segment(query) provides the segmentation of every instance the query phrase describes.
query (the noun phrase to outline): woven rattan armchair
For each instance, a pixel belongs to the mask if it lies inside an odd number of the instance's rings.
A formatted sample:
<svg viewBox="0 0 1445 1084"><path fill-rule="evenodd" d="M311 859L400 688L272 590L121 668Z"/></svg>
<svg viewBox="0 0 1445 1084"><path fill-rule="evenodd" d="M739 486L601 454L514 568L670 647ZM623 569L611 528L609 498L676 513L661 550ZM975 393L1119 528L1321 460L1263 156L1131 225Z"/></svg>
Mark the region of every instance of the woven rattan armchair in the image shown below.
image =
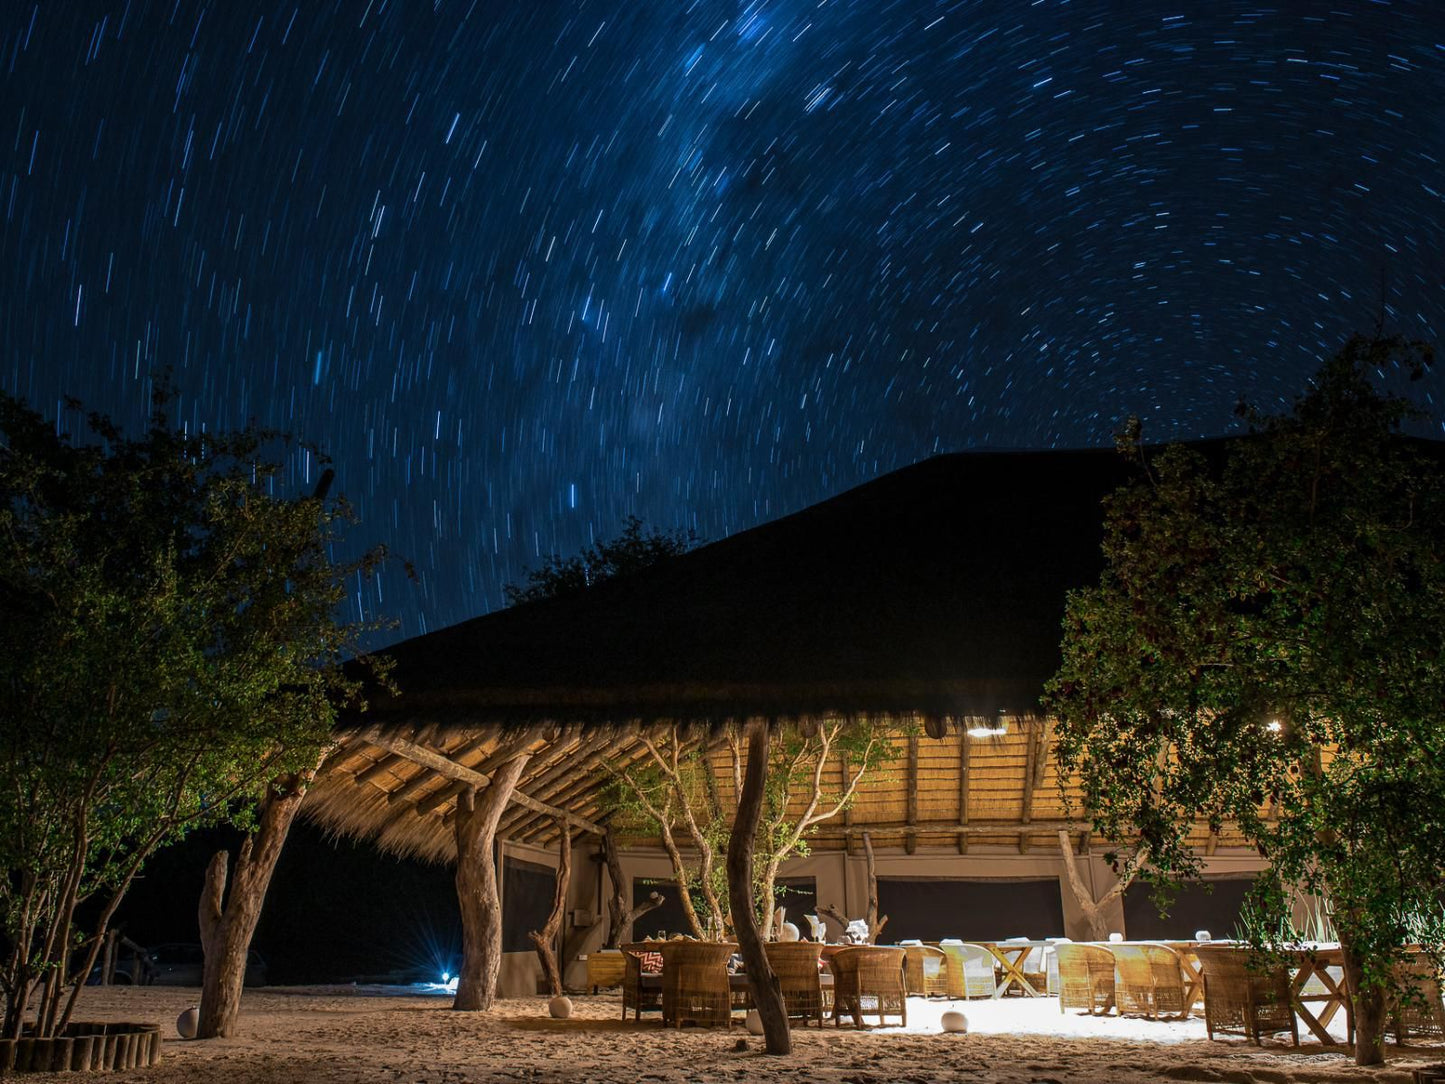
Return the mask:
<svg viewBox="0 0 1445 1084"><path fill-rule="evenodd" d="M1178 953L1167 946L1150 944L1115 944L1110 947L1117 967L1116 999L1120 1014L1137 1014L1153 1019L1166 1014L1182 1017L1188 1013L1185 999L1183 966Z"/></svg>
<svg viewBox="0 0 1445 1084"><path fill-rule="evenodd" d="M736 946L724 943L680 940L663 942L660 947L664 957L661 1006L664 1026L670 1025L676 1028L689 1021L708 1026L730 1027L733 1007L727 963Z"/></svg>
<svg viewBox="0 0 1445 1084"><path fill-rule="evenodd" d="M633 943L622 946L624 969L622 984L622 1020L627 1020L629 1010L633 1011L635 1018L639 1020L644 1011L662 1011L662 983L660 974L643 974L642 969L642 953L656 951L657 945L653 943Z"/></svg>
<svg viewBox="0 0 1445 1084"><path fill-rule="evenodd" d="M1106 1014L1116 1005L1115 962L1113 954L1109 949L1096 945L1070 942L1058 944L1055 948L1058 968L1061 1012L1071 1009L1082 1009L1091 1014Z"/></svg>
<svg viewBox="0 0 1445 1084"><path fill-rule="evenodd" d="M1259 1045L1263 1035L1289 1032L1294 1046L1299 1046L1298 1025L1292 1007L1290 990L1291 980L1288 968L1281 964L1262 971L1250 969L1249 950L1233 946L1200 944L1194 949L1202 969L1205 994L1205 1014L1207 1034L1212 1039L1216 1031L1242 1033Z"/></svg>
<svg viewBox="0 0 1445 1084"><path fill-rule="evenodd" d="M939 947L918 943L904 943L905 958L905 986L908 994L922 996L949 996L949 988L946 956Z"/></svg>
<svg viewBox="0 0 1445 1084"><path fill-rule="evenodd" d="M945 954L945 978L947 985L947 995L951 998L967 999L978 998L994 998L996 989L995 969L996 959L988 950L980 945L958 941L943 941L936 946Z"/></svg>
<svg viewBox="0 0 1445 1084"><path fill-rule="evenodd" d="M1389 1016L1389 1028L1397 1042L1404 1044L1413 1038L1425 1037L1445 1038L1445 1006L1442 1002L1442 991L1439 972L1435 964L1426 953L1415 953L1403 963L1396 966L1395 977L1400 990L1391 1000Z"/></svg>
<svg viewBox="0 0 1445 1084"><path fill-rule="evenodd" d="M786 1011L789 1018L800 1018L805 1022L816 1019L822 1026L824 1003L819 963L823 944L816 942L788 942L774 941L765 943L764 948L770 967L778 978Z"/></svg>
<svg viewBox="0 0 1445 1084"><path fill-rule="evenodd" d="M863 1028L863 1015L876 1015L883 1027L886 1015L899 1015L904 1026L907 1022L906 991L904 978L905 952L901 947L855 946L840 950L832 956L830 963L835 978L833 1019L840 1026L842 1015L848 1014L858 1028Z"/></svg>

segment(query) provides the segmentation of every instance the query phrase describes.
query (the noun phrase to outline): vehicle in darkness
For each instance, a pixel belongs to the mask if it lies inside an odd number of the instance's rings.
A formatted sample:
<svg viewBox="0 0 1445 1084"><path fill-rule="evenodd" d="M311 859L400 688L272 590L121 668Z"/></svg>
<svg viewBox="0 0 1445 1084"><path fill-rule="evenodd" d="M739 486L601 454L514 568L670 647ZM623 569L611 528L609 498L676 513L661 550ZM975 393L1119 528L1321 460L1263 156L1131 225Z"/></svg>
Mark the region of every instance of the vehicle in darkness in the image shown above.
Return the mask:
<svg viewBox="0 0 1445 1084"><path fill-rule="evenodd" d="M202 982L204 954L200 943L169 942L154 946L149 953L153 975L152 983L158 985L199 987ZM248 952L244 981L245 986L264 986L267 982L267 965L259 953L253 949Z"/></svg>

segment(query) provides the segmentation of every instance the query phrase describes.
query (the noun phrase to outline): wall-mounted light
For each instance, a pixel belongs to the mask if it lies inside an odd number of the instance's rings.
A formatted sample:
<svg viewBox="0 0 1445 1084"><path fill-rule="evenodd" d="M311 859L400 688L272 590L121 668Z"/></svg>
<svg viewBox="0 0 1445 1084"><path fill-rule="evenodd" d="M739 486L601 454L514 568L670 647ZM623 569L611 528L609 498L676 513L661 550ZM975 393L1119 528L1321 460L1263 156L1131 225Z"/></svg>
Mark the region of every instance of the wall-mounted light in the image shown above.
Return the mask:
<svg viewBox="0 0 1445 1084"><path fill-rule="evenodd" d="M969 727L967 731L968 735L972 737L983 738L1003 735L1007 733L1007 726L1005 720L1001 715L996 725L992 726L982 724Z"/></svg>

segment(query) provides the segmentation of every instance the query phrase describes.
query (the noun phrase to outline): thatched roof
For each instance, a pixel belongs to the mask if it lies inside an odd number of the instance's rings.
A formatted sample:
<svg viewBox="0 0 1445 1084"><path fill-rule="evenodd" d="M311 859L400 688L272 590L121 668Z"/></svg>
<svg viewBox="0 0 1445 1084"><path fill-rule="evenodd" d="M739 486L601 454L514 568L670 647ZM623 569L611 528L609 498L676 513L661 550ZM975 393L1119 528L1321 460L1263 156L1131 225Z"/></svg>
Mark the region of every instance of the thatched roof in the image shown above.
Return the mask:
<svg viewBox="0 0 1445 1084"><path fill-rule="evenodd" d="M512 608L406 641L389 650L402 696L376 698L365 721L461 725L493 722L807 716L864 712L948 717L1034 712L1043 682L1056 669L1065 591L1095 580L1100 569L1101 497L1124 477L1124 466L1111 450L1039 453L976 453L941 456L883 477L806 510L707 546L644 573L598 586L579 595Z"/></svg>
<svg viewBox="0 0 1445 1084"><path fill-rule="evenodd" d="M458 790L485 777L504 755L503 742L522 743L534 754L501 827L502 837L542 843L552 838L559 809L580 827L603 820L604 760L615 766L644 755L635 727L672 721L710 724L756 716L795 719L866 716L950 731L944 740L898 738L909 750L865 784L845 824L831 825L814 847L849 846L869 826L882 845L1045 844L1078 806L1057 788L1037 699L1057 661L1065 591L1098 578L1103 498L1126 474L1112 451L950 454L907 468L782 519L701 548L649 571L569 597L512 608L407 641L390 649L401 696L378 696L319 780L306 804L311 815L339 831L375 839L384 849L442 860L452 857L450 818ZM969 740L956 721L1009 718L1008 734Z"/></svg>

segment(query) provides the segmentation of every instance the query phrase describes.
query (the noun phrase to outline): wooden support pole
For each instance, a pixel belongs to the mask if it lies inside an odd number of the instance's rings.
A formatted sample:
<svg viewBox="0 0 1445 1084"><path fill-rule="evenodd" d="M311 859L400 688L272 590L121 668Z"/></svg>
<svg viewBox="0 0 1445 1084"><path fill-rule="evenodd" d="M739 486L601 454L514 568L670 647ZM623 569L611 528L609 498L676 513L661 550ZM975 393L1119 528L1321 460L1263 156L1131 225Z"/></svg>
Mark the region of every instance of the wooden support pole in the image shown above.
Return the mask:
<svg viewBox="0 0 1445 1084"><path fill-rule="evenodd" d="M556 874L552 907L541 930L529 931L528 936L536 950L550 997L555 998L563 995L562 973L557 956L557 943L565 912L570 874L572 841L569 822L560 819L557 823L560 834L560 856Z"/></svg>
<svg viewBox="0 0 1445 1084"><path fill-rule="evenodd" d="M909 828L905 834L905 852L910 855L915 854L917 843L916 832L911 829L917 823L918 815L919 771L919 737L915 734L910 734L907 740L907 789L906 798L907 808L906 817Z"/></svg>
<svg viewBox="0 0 1445 1084"><path fill-rule="evenodd" d="M851 778L849 759L846 752L840 752L839 758L842 786L846 786L846 781ZM853 816L851 804L843 810L842 822L845 828L851 829L853 825ZM851 857L855 852L853 837L849 834L846 841L846 852Z"/></svg>
<svg viewBox="0 0 1445 1084"><path fill-rule="evenodd" d="M1038 778L1042 774L1039 767L1043 734L1043 726L1028 721L1027 753L1020 821L1022 826L1028 826L1032 819L1033 801ZM1019 832L1018 847L1020 853L1026 853L1028 849L1028 837L1026 829Z"/></svg>
<svg viewBox="0 0 1445 1084"><path fill-rule="evenodd" d="M501 908L494 854L495 828L529 757L519 750L513 759L501 766L480 792L470 787L460 795L454 830L457 858L455 880L463 932L463 956L453 1008L462 1011L489 1010L494 1000L502 953Z"/></svg>
<svg viewBox="0 0 1445 1084"><path fill-rule="evenodd" d="M729 837L726 866L734 931L747 973L749 990L763 1026L766 1054L785 1055L792 1052L791 1038L779 980L772 968L764 951L753 900L753 860L755 841L764 802L770 745L769 740L770 721L754 719L749 728L747 765L733 825Z"/></svg>
<svg viewBox="0 0 1445 1084"><path fill-rule="evenodd" d="M967 732L966 725L961 723L962 729L960 738L958 824L965 827L969 821L969 789L970 759L972 736ZM966 854L968 850L968 836L966 832L960 832L957 837L959 854Z"/></svg>

